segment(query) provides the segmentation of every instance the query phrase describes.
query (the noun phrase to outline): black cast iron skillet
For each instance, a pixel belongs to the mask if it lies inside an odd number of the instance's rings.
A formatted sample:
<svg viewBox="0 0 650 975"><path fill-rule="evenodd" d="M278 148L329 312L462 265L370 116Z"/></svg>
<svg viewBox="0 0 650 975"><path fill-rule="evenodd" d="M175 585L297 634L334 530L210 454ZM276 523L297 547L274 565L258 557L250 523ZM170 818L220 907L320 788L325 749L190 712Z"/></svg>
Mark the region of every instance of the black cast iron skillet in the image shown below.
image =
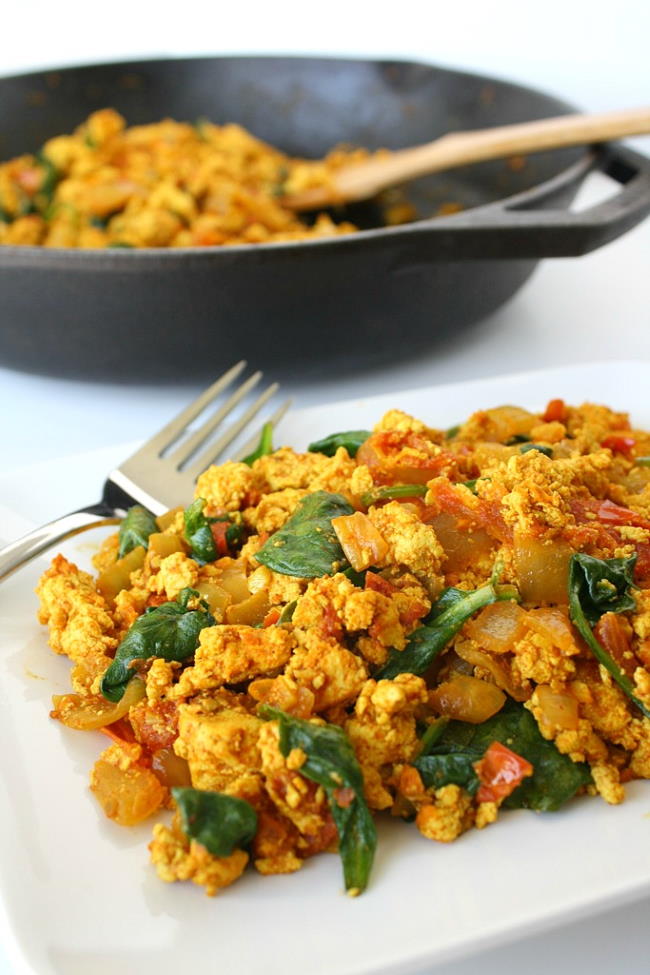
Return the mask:
<svg viewBox="0 0 650 975"><path fill-rule="evenodd" d="M348 211L365 229L356 235L298 243L168 250L76 250L0 247L0 363L39 373L95 378L158 379L215 374L242 355L277 374L300 369L317 375L415 356L443 338L461 336L462 330L500 306L528 279L540 257L579 256L619 236L650 212L650 160L618 144L591 150L565 149L508 162L489 162L420 180L408 189L422 219L393 228L377 226L378 212L370 205ZM220 57L95 65L0 79L0 159L35 150L48 138L74 129L92 110L112 105L134 125L168 117L188 121L203 116L217 123L235 121L291 154L318 158L336 143L398 148L428 141L450 130L479 128L546 117L574 110L573 106L533 90L486 77L415 63L318 58ZM623 185L618 195L582 213L566 209L586 175L595 168ZM432 219L430 215L446 202L461 203L463 212Z"/></svg>

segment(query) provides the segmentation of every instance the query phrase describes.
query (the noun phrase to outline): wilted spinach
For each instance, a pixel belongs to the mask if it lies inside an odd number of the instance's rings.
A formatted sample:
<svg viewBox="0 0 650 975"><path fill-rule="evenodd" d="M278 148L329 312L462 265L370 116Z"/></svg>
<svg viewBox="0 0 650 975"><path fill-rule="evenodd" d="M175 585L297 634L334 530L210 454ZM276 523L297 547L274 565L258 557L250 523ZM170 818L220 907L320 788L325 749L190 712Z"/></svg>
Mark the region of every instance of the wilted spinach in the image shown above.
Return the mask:
<svg viewBox="0 0 650 975"><path fill-rule="evenodd" d="M547 446L534 443L527 443L520 447L519 452L523 454L533 450L537 451L552 459L553 453L552 448Z"/></svg>
<svg viewBox="0 0 650 975"><path fill-rule="evenodd" d="M41 211L51 204L57 184L59 180L59 174L56 168L50 159L40 150L36 155L37 162L43 171L43 179L37 194L38 209Z"/></svg>
<svg viewBox="0 0 650 975"><path fill-rule="evenodd" d="M450 721L440 734L413 763L420 773L425 786L437 788L450 783L460 785L473 795L480 783L473 764L480 760L493 742L498 741L531 763L533 767L533 775L522 782L502 804L508 808L529 808L539 811L553 811L558 809L582 787L592 781L587 764L573 762L568 756L561 754L553 743L542 736L532 715L523 705L509 700L500 712L481 724L475 725L460 721Z"/></svg>
<svg viewBox="0 0 650 975"><path fill-rule="evenodd" d="M363 506L367 508L375 504L379 501L413 497L423 497L427 494L427 489L426 485L420 484L403 484L377 488L363 494L360 499Z"/></svg>
<svg viewBox="0 0 650 975"><path fill-rule="evenodd" d="M185 587L175 601L166 603L148 609L135 621L118 647L113 661L104 673L100 687L102 695L113 702L121 700L128 683L135 674L132 664L138 660L146 660L153 657L182 662L193 656L198 644L200 631L206 627L215 625L215 620L206 609L188 609L189 598L200 595L194 590Z"/></svg>
<svg viewBox="0 0 650 975"><path fill-rule="evenodd" d="M218 556L217 548L208 519L203 512L206 502L204 498L198 498L184 510L184 531L185 537L191 548L192 555L202 562L213 562Z"/></svg>
<svg viewBox="0 0 650 975"><path fill-rule="evenodd" d="M599 663L607 670L625 694L641 711L646 717L650 718L650 711L636 695L635 685L601 644L592 631L592 627L606 612L621 613L634 610L637 604L629 589L634 588L633 573L637 557L636 553L627 558L600 559L583 554L574 554L569 561L568 589L570 617Z"/></svg>
<svg viewBox="0 0 650 975"><path fill-rule="evenodd" d="M243 458L243 463L250 466L258 459L263 456L270 455L273 451L272 437L273 429L273 424L269 421L263 425L258 445L252 453Z"/></svg>
<svg viewBox="0 0 650 975"><path fill-rule="evenodd" d="M333 518L354 513L354 509L342 495L317 490L300 501L295 512L282 528L273 534L256 554L257 561L280 574L305 578L314 578L333 574L349 565L331 523Z"/></svg>
<svg viewBox="0 0 650 975"><path fill-rule="evenodd" d="M257 813L247 801L212 791L204 791L189 787L174 787L171 791L178 808L182 830L186 836L202 844L215 857L229 857L236 848L242 848L248 845L254 837L257 829Z"/></svg>
<svg viewBox="0 0 650 975"><path fill-rule="evenodd" d="M309 444L308 451L320 453L330 457L334 455L339 447L344 447L347 451L350 457L355 457L359 448L371 435L370 431L362 430L355 430L345 432L335 433Z"/></svg>
<svg viewBox="0 0 650 975"><path fill-rule="evenodd" d="M342 729L334 725L320 726L289 715L265 704L259 712L263 718L279 720L280 735L279 748L285 757L294 749L301 749L306 758L299 770L301 774L320 785L326 793L339 838L339 853L342 861L346 891L357 894L366 888L373 861L377 840L375 824L364 798L362 773L351 744Z"/></svg>
<svg viewBox="0 0 650 975"><path fill-rule="evenodd" d="M243 533L242 526L233 521L229 515L221 515L214 517L207 517L203 512L206 502L204 498L197 498L184 512L184 532L186 541L190 544L192 556L202 563L212 562L220 556L226 554L228 549L236 545L241 541ZM221 522L224 550L221 550L215 536L215 531L212 526Z"/></svg>
<svg viewBox="0 0 650 975"><path fill-rule="evenodd" d="M422 675L469 618L480 609L497 601L518 599L516 591L511 587L500 587L491 581L478 589L467 592L453 588L445 590L426 618L425 623L411 634L404 651L390 650L387 662L373 675L375 679L392 679L401 673L410 673Z"/></svg>
<svg viewBox="0 0 650 975"><path fill-rule="evenodd" d="M118 557L121 558L138 546L148 547L148 540L150 535L159 531L154 515L141 505L135 505L128 509L127 513L120 526L118 535L119 543Z"/></svg>

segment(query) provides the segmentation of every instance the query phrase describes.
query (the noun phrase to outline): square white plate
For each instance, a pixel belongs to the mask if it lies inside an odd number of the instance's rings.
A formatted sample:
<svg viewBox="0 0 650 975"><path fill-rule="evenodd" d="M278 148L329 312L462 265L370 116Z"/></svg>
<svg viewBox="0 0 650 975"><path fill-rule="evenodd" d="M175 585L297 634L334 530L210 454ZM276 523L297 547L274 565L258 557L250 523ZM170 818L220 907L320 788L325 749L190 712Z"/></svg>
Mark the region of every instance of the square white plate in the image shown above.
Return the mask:
<svg viewBox="0 0 650 975"><path fill-rule="evenodd" d="M638 897L650 890L650 782L631 783L625 804L611 808L598 798L576 800L559 813L510 812L485 831L471 831L449 847L424 840L414 826L396 822L382 823L377 860L368 891L355 901L343 896L339 857L320 855L292 876L263 878L252 872L213 900L191 884L162 885L147 861L150 824L126 831L105 819L87 789L89 769L106 742L101 736L71 732L48 718L51 694L67 691L69 663L47 650L45 631L35 622L36 600L32 590L47 562L40 560L13 576L0 589L3 643L0 667L0 729L2 778L0 786L0 887L3 905L0 933L17 971L55 975L176 975L184 969L235 975L400 975ZM304 448L310 440L336 430L368 427L389 407L399 407L437 426L450 426L477 408L512 402L538 410L558 395L575 404L587 399L630 411L636 424L650 426L650 364L612 363L566 368L420 390L293 412L283 422L275 441ZM0 478L0 538L95 499L106 471L130 452L124 445L33 467ZM67 556L86 566L95 547L89 535L63 546Z"/></svg>

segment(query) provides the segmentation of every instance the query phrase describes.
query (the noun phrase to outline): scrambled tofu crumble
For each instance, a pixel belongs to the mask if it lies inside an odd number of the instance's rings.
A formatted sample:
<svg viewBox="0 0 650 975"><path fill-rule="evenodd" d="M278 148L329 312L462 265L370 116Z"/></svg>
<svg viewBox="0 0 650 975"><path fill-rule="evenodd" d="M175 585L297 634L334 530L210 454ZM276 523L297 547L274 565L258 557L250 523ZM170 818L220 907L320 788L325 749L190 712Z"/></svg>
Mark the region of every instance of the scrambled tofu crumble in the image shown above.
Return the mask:
<svg viewBox="0 0 650 975"><path fill-rule="evenodd" d="M281 196L331 184L332 175L342 164L368 157L368 151L333 149L321 163L293 158L258 139L238 124L215 125L204 119L192 124L167 119L151 124L131 126L111 107L94 112L73 133L50 138L37 154L25 154L0 164L0 244L93 249L111 247L147 248L220 246L315 239L354 232L357 228L344 220L336 222L324 211L311 224L282 204ZM396 214L387 209L386 220L391 223L413 218L413 213Z"/></svg>
<svg viewBox="0 0 650 975"><path fill-rule="evenodd" d="M402 818L427 838L449 843L471 828L486 828L509 807L551 812L577 796L598 794L610 804L623 802L626 781L650 777L650 433L632 429L626 414L588 403L575 408L555 399L539 414L508 405L478 412L446 433L393 409L370 431L336 435L302 455L285 446L251 461L211 468L199 479L194 503L156 518L136 506L95 557L96 579L58 555L39 583L40 621L49 626L51 649L70 658L72 692L55 698L52 716L70 728L103 733L111 740L91 771L90 786L106 815L125 827L174 809L173 823L154 825L150 858L163 881L191 880L212 895L237 880L249 863L263 875L294 872L319 851L340 852L347 892L357 895L367 884L376 842L374 819L380 813Z"/></svg>

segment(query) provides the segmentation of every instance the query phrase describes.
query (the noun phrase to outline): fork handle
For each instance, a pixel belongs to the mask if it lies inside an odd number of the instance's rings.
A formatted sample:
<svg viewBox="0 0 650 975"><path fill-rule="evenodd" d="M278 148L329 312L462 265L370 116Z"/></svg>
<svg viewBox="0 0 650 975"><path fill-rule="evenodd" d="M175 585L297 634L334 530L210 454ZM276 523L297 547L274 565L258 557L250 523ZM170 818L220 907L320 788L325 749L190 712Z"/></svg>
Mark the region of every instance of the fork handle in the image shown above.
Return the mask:
<svg viewBox="0 0 650 975"><path fill-rule="evenodd" d="M100 503L63 516L31 531L0 550L0 582L31 560L44 552L56 543L93 528L118 524L122 520L106 504Z"/></svg>

